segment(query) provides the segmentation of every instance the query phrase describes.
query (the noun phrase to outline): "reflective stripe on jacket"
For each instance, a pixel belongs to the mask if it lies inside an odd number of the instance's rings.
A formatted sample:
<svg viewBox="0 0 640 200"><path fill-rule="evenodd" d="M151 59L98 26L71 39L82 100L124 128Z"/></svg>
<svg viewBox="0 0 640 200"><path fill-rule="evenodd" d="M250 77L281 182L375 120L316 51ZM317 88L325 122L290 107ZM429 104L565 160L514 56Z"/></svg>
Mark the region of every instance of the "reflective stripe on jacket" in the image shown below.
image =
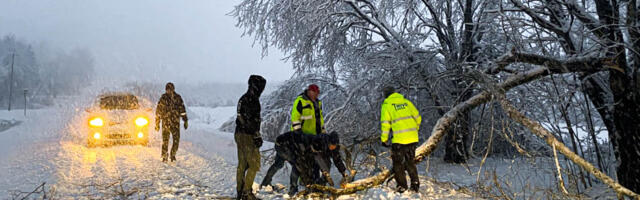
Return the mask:
<svg viewBox="0 0 640 200"><path fill-rule="evenodd" d="M322 113L322 103L319 99L315 104L305 95L306 91L295 99L291 113L291 131L301 130L305 134L316 135L316 134L325 132L324 127L324 121Z"/></svg>
<svg viewBox="0 0 640 200"><path fill-rule="evenodd" d="M418 142L418 133L421 121L421 117L418 111L411 102L398 93L394 93L385 99L381 107L381 141L386 143L389 138L389 135L392 134L391 142L398 144L408 144Z"/></svg>

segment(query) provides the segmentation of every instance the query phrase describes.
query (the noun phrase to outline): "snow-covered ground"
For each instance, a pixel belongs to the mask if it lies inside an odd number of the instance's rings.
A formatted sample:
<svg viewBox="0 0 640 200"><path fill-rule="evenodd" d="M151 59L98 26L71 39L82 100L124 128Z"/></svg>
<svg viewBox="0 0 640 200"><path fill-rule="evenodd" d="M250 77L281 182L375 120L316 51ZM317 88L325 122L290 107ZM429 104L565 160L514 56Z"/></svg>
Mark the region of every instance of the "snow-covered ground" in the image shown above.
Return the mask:
<svg viewBox="0 0 640 200"><path fill-rule="evenodd" d="M204 107L189 107L190 126L187 131L182 130L180 148L177 155L177 162L173 164L162 163L160 156L160 138L158 133L152 133L150 147L136 146L120 146L87 148L84 141L86 118L84 109L87 104L75 102L71 98L49 108L28 111L27 116L23 115L22 110L9 111L0 111L0 138L0 169L0 199L22 197L44 183L48 195L64 199L118 198L183 199L214 198L235 196L235 177L237 161L236 146L233 139L233 134L219 131L220 125L235 115L235 107L208 108ZM366 194L342 198L374 198L393 199L416 198L418 194L397 195L388 189L380 187L369 190ZM276 192L260 189L258 196L267 199L288 197L286 191ZM277 185L288 185L288 168L284 168L274 178L273 183ZM256 183L261 180L268 167L264 165L256 179ZM261 150L273 149L273 144L266 141ZM43 194L32 194L32 198ZM333 174L338 181L338 174Z"/></svg>
<svg viewBox="0 0 640 200"><path fill-rule="evenodd" d="M180 148L177 155L177 162L172 164L161 163L160 154L160 134L153 132L150 147L136 146L122 146L86 148L83 127L86 123L84 107L87 104L66 100L53 107L36 110L29 110L27 116L23 116L22 110L0 112L0 195L0 199L12 198L24 195L44 183L48 195L63 199L125 198L175 199L227 198L235 196L235 177L237 161L236 147L232 133L223 132L219 130L220 125L235 115L235 107L208 108L204 107L189 107L190 126L187 131L182 130ZM419 194L411 193L400 194L393 192L393 181L388 185L380 186L352 195L339 197L343 199L473 199L478 197L467 192L461 192L460 187L471 186L476 180L479 160L474 160L467 166L442 163L439 159L433 159L429 162L420 163L421 186ZM515 165L509 165L510 160L489 159L484 168L497 168L499 178L514 180L518 177L527 177L526 173L535 171L531 170L518 173L518 169L526 169ZM269 166L264 164L255 180L254 187L258 197L266 199L279 199L288 198L286 189L274 191L270 188L258 190L257 185L262 179ZM516 190L529 184L553 185L552 165L543 164L545 175L517 183L512 183L512 188ZM288 176L290 168L287 166L278 172L274 178L273 184L281 188L288 188ZM341 180L337 170L333 167L332 174L334 180ZM261 150L273 149L273 144L266 141ZM455 185L442 182L451 182L461 185ZM39 197L43 194L32 194Z"/></svg>

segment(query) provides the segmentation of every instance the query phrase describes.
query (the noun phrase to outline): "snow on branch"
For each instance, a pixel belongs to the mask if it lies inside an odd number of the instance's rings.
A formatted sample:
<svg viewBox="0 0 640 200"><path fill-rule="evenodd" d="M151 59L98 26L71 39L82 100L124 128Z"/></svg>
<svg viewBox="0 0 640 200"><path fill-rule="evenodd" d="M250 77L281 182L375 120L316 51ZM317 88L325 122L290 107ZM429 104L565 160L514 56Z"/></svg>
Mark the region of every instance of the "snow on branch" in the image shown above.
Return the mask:
<svg viewBox="0 0 640 200"><path fill-rule="evenodd" d="M581 57L570 57L565 59L561 59L530 53L512 51L500 57L494 61L495 65L488 69L487 73L494 74L504 70L509 65L515 63L522 63L543 66L547 67L552 72L557 73L580 72L595 73L603 70L603 67L608 68L619 69L613 58L601 57L593 57L589 56Z"/></svg>

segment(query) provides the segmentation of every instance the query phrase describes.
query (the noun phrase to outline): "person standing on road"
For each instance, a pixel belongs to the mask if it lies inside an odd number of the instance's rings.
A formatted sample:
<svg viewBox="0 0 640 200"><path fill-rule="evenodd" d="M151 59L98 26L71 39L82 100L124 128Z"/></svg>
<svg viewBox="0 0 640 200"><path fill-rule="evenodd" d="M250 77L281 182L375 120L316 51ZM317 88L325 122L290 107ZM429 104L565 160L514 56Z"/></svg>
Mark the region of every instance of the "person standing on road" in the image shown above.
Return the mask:
<svg viewBox="0 0 640 200"><path fill-rule="evenodd" d="M261 108L259 98L265 87L266 81L263 77L256 75L251 75L248 81L249 88L247 92L239 99L237 107L236 127L234 136L237 147L238 162L236 179L237 183L237 199L246 199L248 200L257 199L253 193L252 188L253 182L260 167L260 154L259 149L262 145L263 141L260 134L261 116Z"/></svg>
<svg viewBox="0 0 640 200"><path fill-rule="evenodd" d="M155 130L158 132L162 124L162 137L163 141L162 148L162 153L161 155L163 162L167 162L167 154L169 138L171 136L173 140L170 157L172 162L176 161L175 156L179 146L180 134L180 117L184 122L184 129L188 129L188 120L185 106L183 100L180 95L175 92L175 87L173 83L169 82L165 86L166 92L161 97L156 108L156 117L155 121L156 123Z"/></svg>
<svg viewBox="0 0 640 200"><path fill-rule="evenodd" d="M407 190L407 185L405 171L407 171L411 179L411 191L418 192L419 186L419 182L416 164L414 160L416 147L419 140L418 132L421 122L421 117L418 111L415 107L409 100L405 99L403 95L396 93L394 87L384 87L383 92L385 99L381 107L381 140L383 146L388 147L388 140L391 140L391 154L393 165L394 178L397 184L397 191L401 193Z"/></svg>

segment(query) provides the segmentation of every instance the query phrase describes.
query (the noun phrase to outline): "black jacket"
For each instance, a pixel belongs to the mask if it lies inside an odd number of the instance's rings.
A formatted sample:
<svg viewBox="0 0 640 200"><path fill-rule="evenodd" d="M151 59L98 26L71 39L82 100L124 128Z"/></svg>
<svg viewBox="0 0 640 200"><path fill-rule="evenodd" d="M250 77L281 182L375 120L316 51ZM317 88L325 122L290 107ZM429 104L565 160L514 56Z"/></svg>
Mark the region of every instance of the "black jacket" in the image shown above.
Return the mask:
<svg viewBox="0 0 640 200"><path fill-rule="evenodd" d="M292 152L292 156L297 157L303 156L307 153L311 152L310 144L315 137L316 136L305 134L300 133L302 132L290 131L279 135L276 139L276 146L279 146L276 150L280 149L284 150L288 152Z"/></svg>
<svg viewBox="0 0 640 200"><path fill-rule="evenodd" d="M174 92L174 96L167 93L164 93L161 97L157 105L156 110L156 123L162 122L163 127L174 126L179 126L181 117L186 122L188 120L185 106L183 100L179 94Z"/></svg>
<svg viewBox="0 0 640 200"><path fill-rule="evenodd" d="M333 150L328 149L329 144L334 144L339 146L339 139L336 133L312 135L304 134L292 131L279 135L276 139L276 148L277 153L285 155L289 162L296 163L298 169L307 170L311 170L314 162L318 164L322 171L329 171L332 161L341 174L345 173L346 169L340 153L340 147Z"/></svg>
<svg viewBox="0 0 640 200"><path fill-rule="evenodd" d="M261 122L261 108L259 98L265 87L266 81L262 76L252 75L249 80L249 87L247 92L239 99L237 107L236 129L235 132L253 135L259 135L260 128Z"/></svg>
<svg viewBox="0 0 640 200"><path fill-rule="evenodd" d="M282 134L277 137L275 144L275 148L277 155L289 162L295 169L298 173L304 184L313 184L313 170L316 162L315 157L311 151L311 142L315 136L311 135L304 134L300 132L291 131Z"/></svg>

